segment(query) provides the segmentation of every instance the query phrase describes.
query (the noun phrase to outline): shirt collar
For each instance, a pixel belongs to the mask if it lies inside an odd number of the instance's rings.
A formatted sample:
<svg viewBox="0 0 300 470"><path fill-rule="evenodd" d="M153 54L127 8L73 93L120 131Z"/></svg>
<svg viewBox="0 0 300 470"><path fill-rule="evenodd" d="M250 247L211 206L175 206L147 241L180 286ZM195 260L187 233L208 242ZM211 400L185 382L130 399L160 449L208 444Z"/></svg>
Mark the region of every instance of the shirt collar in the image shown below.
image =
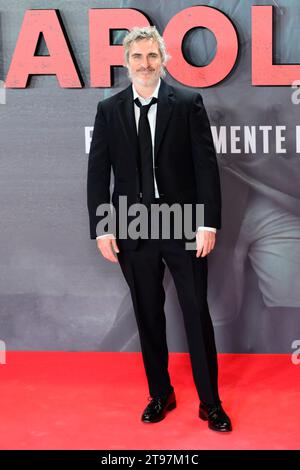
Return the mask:
<svg viewBox="0 0 300 470"><path fill-rule="evenodd" d="M153 97L158 98L158 94L160 85L161 83L161 79L159 79L159 81L153 93L150 97L146 99L140 96L136 90L133 83L132 84L133 95L133 99L139 98L141 102L150 101Z"/></svg>

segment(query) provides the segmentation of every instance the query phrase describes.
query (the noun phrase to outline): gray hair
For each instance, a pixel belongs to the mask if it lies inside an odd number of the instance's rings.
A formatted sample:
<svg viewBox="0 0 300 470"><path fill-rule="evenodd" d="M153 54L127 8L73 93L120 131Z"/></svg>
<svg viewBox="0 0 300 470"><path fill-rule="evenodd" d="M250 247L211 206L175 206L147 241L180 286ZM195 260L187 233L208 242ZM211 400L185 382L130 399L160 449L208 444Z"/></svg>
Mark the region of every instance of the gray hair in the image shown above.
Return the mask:
<svg viewBox="0 0 300 470"><path fill-rule="evenodd" d="M125 63L128 64L129 60L129 54L131 46L134 42L144 39L152 39L158 44L158 48L162 59L162 63L165 64L170 58L169 54L167 53L166 48L165 42L163 38L159 33L155 26L147 26L145 27L135 27L130 30L124 38L123 41L125 59ZM162 71L161 75L165 77L165 69L162 65Z"/></svg>

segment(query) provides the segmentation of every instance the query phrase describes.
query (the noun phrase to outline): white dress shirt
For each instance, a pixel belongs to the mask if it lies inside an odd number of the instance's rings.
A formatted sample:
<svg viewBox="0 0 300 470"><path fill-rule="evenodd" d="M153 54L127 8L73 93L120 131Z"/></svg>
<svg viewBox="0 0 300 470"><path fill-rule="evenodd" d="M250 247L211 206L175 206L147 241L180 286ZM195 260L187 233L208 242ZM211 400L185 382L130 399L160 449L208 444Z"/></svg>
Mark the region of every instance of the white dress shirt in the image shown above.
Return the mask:
<svg viewBox="0 0 300 470"><path fill-rule="evenodd" d="M154 150L155 132L157 109L157 102L150 107L148 114L148 119L150 127L152 144L152 148L153 166L154 168ZM158 98L159 86L160 88L161 80L160 78L159 81L154 91L150 97L146 98L141 97L138 93L133 83L132 82L133 97L134 101L137 97L143 106L149 104L153 97ZM140 115L140 109L138 105L134 104L134 109L136 126L138 130L139 119ZM155 198L159 198L159 194L156 180L155 176L155 172L153 171L154 178L154 182ZM200 226L197 230L204 230L211 231L216 233L216 229L211 227ZM97 236L97 239L107 236L112 234L105 234L103 235Z"/></svg>

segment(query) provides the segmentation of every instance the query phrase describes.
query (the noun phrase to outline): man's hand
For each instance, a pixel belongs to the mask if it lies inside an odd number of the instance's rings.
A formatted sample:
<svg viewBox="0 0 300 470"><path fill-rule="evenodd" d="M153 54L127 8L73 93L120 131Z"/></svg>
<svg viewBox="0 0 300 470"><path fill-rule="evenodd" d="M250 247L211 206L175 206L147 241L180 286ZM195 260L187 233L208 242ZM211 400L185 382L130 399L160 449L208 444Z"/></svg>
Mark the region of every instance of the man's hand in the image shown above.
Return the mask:
<svg viewBox="0 0 300 470"><path fill-rule="evenodd" d="M198 230L196 236L196 242L197 248L196 257L204 257L208 255L214 248L215 245L216 235L214 232L206 230Z"/></svg>
<svg viewBox="0 0 300 470"><path fill-rule="evenodd" d="M118 259L115 253L119 253L119 249L116 242L114 235L109 234L107 235L102 237L98 239L97 240L97 246L99 250L106 259L112 262L118 263Z"/></svg>

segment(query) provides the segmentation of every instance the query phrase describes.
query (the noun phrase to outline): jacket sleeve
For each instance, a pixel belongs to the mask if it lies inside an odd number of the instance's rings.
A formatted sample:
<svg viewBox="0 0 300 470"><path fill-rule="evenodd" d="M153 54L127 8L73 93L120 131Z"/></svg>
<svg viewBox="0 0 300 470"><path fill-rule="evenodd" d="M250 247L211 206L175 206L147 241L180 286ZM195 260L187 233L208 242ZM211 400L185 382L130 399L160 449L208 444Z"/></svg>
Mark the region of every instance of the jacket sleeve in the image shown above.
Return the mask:
<svg viewBox="0 0 300 470"><path fill-rule="evenodd" d="M204 226L213 227L217 229L221 229L221 193L219 172L216 155L209 120L200 94L196 94L194 98L190 115L190 127L192 151L197 191L197 204L204 204Z"/></svg>
<svg viewBox="0 0 300 470"><path fill-rule="evenodd" d="M110 183L111 165L108 146L107 135L107 126L101 105L99 102L97 109L97 113L95 119L94 128L90 150L88 162L87 187L87 202L89 215L90 229L90 238L94 239L102 233L97 233L96 228L98 223L104 216L95 215L99 204L110 204Z"/></svg>

